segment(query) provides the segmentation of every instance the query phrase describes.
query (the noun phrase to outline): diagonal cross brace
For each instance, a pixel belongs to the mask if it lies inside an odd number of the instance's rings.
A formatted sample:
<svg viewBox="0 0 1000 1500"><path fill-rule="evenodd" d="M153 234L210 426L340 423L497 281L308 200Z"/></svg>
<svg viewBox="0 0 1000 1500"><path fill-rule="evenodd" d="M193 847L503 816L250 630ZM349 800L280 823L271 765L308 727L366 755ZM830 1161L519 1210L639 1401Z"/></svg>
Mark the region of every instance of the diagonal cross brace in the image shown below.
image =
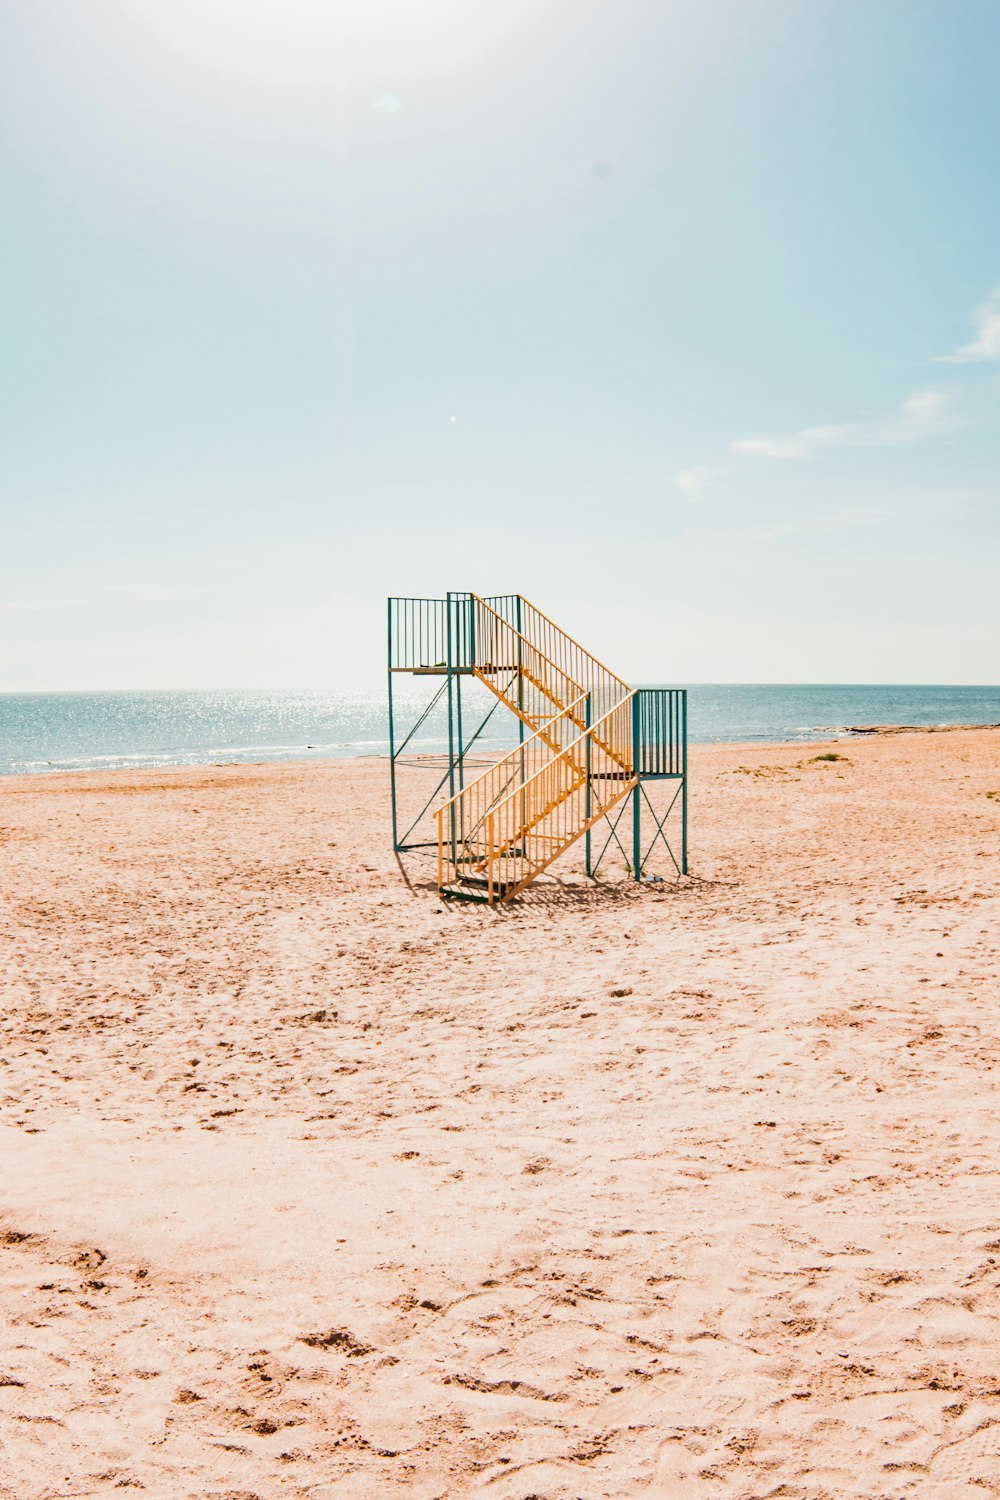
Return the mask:
<svg viewBox="0 0 1000 1500"><path fill-rule="evenodd" d="M406 848L405 842L424 817L449 778L450 766L442 776L418 814L402 836L399 842L400 851ZM503 702L499 697L463 747L463 755L467 753L483 733L491 719ZM432 703L404 742L404 747L419 725L426 718ZM441 691L436 695L434 702L441 696Z"/></svg>
<svg viewBox="0 0 1000 1500"><path fill-rule="evenodd" d="M627 798L620 805L613 821L606 815L604 820L608 823L610 831L605 843L588 873L592 875L595 874L612 841L616 843L628 868L630 865L629 858L617 834L617 827L628 805Z"/></svg>
<svg viewBox="0 0 1000 1500"><path fill-rule="evenodd" d="M659 818L646 790L644 782L639 781L637 788L653 818L655 830L637 871L632 872L638 877L645 868L657 840L662 841L679 876L682 871L665 832L666 824L683 790L683 781L678 778L678 784L663 817ZM622 844L617 832L618 825L629 805L627 799L619 807L613 820L609 816L605 818L610 830L609 834L590 870L591 875L595 874L612 842L618 846L627 868L632 869L632 859Z"/></svg>
<svg viewBox="0 0 1000 1500"><path fill-rule="evenodd" d="M658 839L662 842L668 853L678 875L683 873L665 833L665 825L683 789L683 781L678 780L678 784L662 819L658 819L654 808L643 783L639 782L639 788L654 821L655 831L647 849L641 860L640 868L637 874L641 874Z"/></svg>

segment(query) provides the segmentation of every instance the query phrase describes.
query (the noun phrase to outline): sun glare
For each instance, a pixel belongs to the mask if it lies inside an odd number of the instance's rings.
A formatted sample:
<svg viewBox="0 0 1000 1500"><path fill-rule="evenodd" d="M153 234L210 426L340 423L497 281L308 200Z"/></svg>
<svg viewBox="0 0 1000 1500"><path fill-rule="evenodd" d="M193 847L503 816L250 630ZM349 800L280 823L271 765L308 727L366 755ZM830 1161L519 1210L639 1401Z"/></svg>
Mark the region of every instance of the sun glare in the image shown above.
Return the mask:
<svg viewBox="0 0 1000 1500"><path fill-rule="evenodd" d="M333 0L175 0L167 6L160 0L130 0L130 8L159 46L197 66L236 76L263 77L292 84L321 79L331 67L360 75L390 72L393 77L448 73L476 66L496 48L552 8L525 0L421 0Z"/></svg>

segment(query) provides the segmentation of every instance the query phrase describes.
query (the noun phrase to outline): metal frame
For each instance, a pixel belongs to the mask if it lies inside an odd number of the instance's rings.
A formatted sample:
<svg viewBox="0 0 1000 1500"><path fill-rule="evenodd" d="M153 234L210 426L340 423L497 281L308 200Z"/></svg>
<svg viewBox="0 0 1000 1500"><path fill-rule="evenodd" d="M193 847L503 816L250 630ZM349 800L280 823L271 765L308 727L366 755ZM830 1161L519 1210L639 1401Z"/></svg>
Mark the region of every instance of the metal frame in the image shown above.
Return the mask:
<svg viewBox="0 0 1000 1500"><path fill-rule="evenodd" d="M411 840L447 783L449 798L464 786L465 760L503 703L499 697L467 738L464 734L461 678L472 675L475 656L475 613L469 608L470 594L449 592L443 599L390 597L387 602L387 681L393 850L398 853L437 847L437 838ZM446 702L448 737L447 767L420 808L401 833L399 770L407 766L405 754L414 737L441 701ZM397 706L393 691L393 677L400 673L437 683L401 741Z"/></svg>
<svg viewBox="0 0 1000 1500"><path fill-rule="evenodd" d="M616 844L633 878L640 881L656 845L662 843L678 875L687 874L687 693L681 688L651 687L632 689L519 594L483 599L469 592L450 592L443 598L390 598L388 602L388 700L393 846L396 853L437 848L441 894L463 894L454 885L477 883L466 876L472 839L479 845L488 822L490 848L481 855L489 895L468 899L506 899L541 872L575 836L585 835L586 873L595 877L610 847ZM439 779L414 818L401 813L398 771L409 763L426 771L435 765L432 757L406 761L406 752L431 714L443 704L447 719L447 753ZM486 773L473 772L466 792L466 759L501 706L509 708L518 726L514 749ZM570 767L583 793L568 825L564 819L550 846L525 857L523 844L548 838L542 822L577 794L550 780L544 770L547 756L554 769ZM431 679L429 696L403 735L393 689L396 673ZM495 694L496 702L466 737L461 678L473 676ZM675 783L665 812L659 814L649 795L649 782ZM448 799L436 809L437 838L421 837L421 825L446 786ZM618 831L627 808L631 810L631 859ZM592 832L604 819L609 831L595 861ZM643 853L642 804L652 819L652 838ZM680 854L670 820L678 806Z"/></svg>
<svg viewBox="0 0 1000 1500"><path fill-rule="evenodd" d="M636 779L632 794L605 817L609 832L595 861L592 855L592 830L586 833L586 869L589 876L595 877L610 846L616 844L634 880L641 881L657 842L664 846L678 876L688 874L688 815L687 690L665 687L636 688L632 706L632 726ZM677 783L662 817L650 798L647 784L660 781ZM667 823L679 802L680 848L678 856L667 835ZM644 854L642 848L642 807L644 802L653 822L654 834ZM618 834L619 825L628 809L631 813L631 851L627 851Z"/></svg>

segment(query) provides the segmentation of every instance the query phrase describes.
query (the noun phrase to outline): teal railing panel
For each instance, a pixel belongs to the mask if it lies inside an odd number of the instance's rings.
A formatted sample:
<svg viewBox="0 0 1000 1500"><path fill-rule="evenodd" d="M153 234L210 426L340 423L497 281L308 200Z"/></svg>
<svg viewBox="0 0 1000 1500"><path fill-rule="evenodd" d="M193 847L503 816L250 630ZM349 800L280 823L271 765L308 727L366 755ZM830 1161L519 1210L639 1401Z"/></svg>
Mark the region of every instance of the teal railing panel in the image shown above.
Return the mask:
<svg viewBox="0 0 1000 1500"><path fill-rule="evenodd" d="M675 688L648 687L636 689L635 698L635 749L637 774L642 778L683 777L686 767L686 736L687 717L686 690Z"/></svg>
<svg viewBox="0 0 1000 1500"><path fill-rule="evenodd" d="M445 598L395 597L389 598L389 671L421 671L446 670L449 663L453 670L469 670L474 663L474 622L471 595L453 593Z"/></svg>

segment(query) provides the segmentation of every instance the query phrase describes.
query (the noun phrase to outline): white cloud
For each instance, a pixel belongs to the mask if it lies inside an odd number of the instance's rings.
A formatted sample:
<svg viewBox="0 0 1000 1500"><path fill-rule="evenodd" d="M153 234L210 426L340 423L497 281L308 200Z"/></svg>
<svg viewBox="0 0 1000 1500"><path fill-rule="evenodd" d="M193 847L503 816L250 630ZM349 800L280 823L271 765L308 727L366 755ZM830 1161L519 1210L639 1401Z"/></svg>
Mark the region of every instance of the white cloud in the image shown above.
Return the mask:
<svg viewBox="0 0 1000 1500"><path fill-rule="evenodd" d="M178 592L165 586L157 584L118 584L106 586L106 592L116 595L124 602L158 602L178 599L182 597Z"/></svg>
<svg viewBox="0 0 1000 1500"><path fill-rule="evenodd" d="M372 100L370 107L372 113L392 117L402 112L405 108L404 101L394 94L385 93Z"/></svg>
<svg viewBox="0 0 1000 1500"><path fill-rule="evenodd" d="M780 460L798 459L806 456L808 445L801 436L786 438L756 437L737 440L731 444L734 453Z"/></svg>
<svg viewBox="0 0 1000 1500"><path fill-rule="evenodd" d="M962 423L951 392L929 389L914 393L902 402L888 419L844 424L815 426L801 429L788 437L764 437L740 439L731 445L734 452L744 455L780 460L806 458L820 448L829 447L897 446L914 442L950 431Z"/></svg>
<svg viewBox="0 0 1000 1500"><path fill-rule="evenodd" d="M78 601L59 599L43 599L39 600L0 601L0 614L11 614L62 609L75 607Z"/></svg>
<svg viewBox="0 0 1000 1500"><path fill-rule="evenodd" d="M761 529L757 534L761 538L769 540L795 536L812 537L830 536L840 532L859 529L879 524L885 519L882 513L858 507L848 507L836 511L813 517L800 518L778 523Z"/></svg>
<svg viewBox="0 0 1000 1500"><path fill-rule="evenodd" d="M955 409L955 398L950 392L938 390L928 390L915 393L901 403L895 421L887 430L887 440L910 441L952 429L960 422Z"/></svg>
<svg viewBox="0 0 1000 1500"><path fill-rule="evenodd" d="M77 609L105 608L119 604L158 602L177 600L189 597L191 592L184 593L160 584L134 584L105 585L103 592L106 597L95 595L88 598L50 598L0 601L0 614L16 614Z"/></svg>
<svg viewBox="0 0 1000 1500"><path fill-rule="evenodd" d="M710 489L732 472L731 466L699 465L678 472L675 476L676 488L689 499L699 499Z"/></svg>
<svg viewBox="0 0 1000 1500"><path fill-rule="evenodd" d="M973 363L1000 359L1000 288L991 295L985 305L976 311L974 320L977 330L976 337L950 354L939 357L937 362L950 363Z"/></svg>

